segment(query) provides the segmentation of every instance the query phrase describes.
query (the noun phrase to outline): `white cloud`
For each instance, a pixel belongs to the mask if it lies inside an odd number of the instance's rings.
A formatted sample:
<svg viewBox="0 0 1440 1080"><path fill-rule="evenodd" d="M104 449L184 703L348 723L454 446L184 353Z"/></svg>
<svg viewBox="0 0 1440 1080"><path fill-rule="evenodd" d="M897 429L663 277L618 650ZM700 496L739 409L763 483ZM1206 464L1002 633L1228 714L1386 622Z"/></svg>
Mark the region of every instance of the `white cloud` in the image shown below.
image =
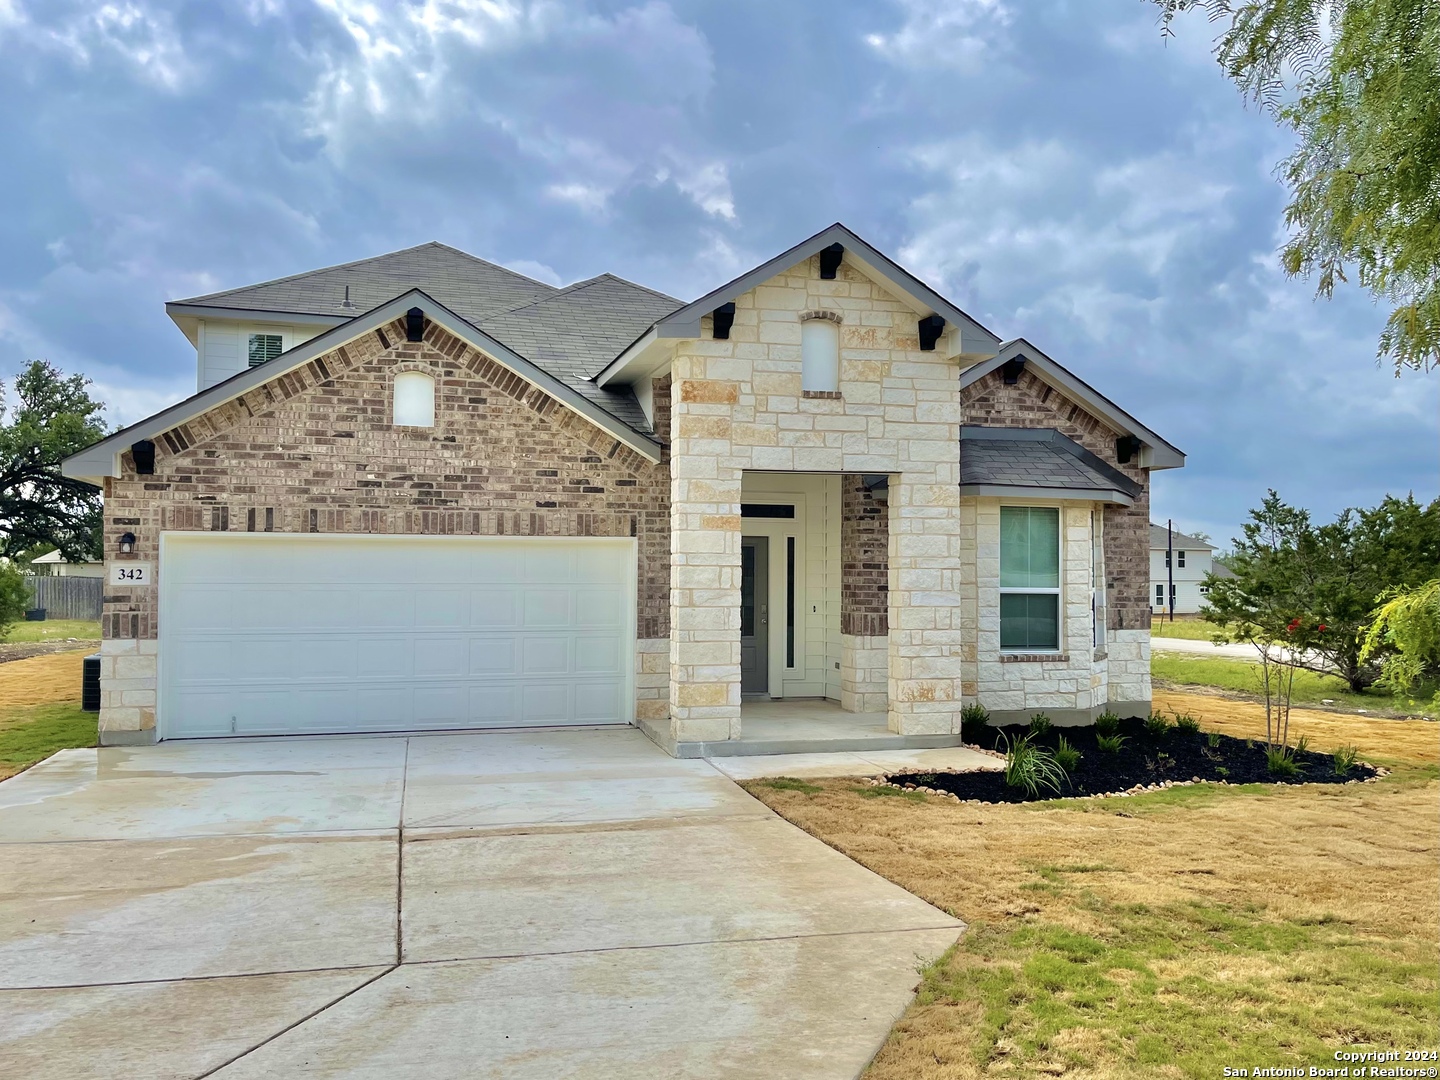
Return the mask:
<svg viewBox="0 0 1440 1080"><path fill-rule="evenodd" d="M972 71L980 67L1005 40L1005 31L1012 19L1010 8L999 0L897 0L903 16L902 26L890 33L873 32L865 36L866 43L880 55L898 66L950 68Z"/></svg>

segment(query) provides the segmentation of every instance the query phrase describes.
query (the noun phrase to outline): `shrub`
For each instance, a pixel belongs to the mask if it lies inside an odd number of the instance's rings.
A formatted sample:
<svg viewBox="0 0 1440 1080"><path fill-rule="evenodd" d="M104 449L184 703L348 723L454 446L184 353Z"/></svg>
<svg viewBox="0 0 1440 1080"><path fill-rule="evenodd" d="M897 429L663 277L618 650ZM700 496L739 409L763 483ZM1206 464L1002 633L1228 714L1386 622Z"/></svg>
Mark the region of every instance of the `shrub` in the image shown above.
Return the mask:
<svg viewBox="0 0 1440 1080"><path fill-rule="evenodd" d="M1053 725L1051 719L1044 712L1033 714L1029 727L1030 732L1032 736L1041 736L1048 733L1051 729Z"/></svg>
<svg viewBox="0 0 1440 1080"><path fill-rule="evenodd" d="M1117 753L1127 741L1125 736L1118 734L1110 734L1108 735L1097 735L1097 748L1103 752L1110 753Z"/></svg>
<svg viewBox="0 0 1440 1080"><path fill-rule="evenodd" d="M1221 766L1217 766L1215 770L1216 773L1223 778L1230 776L1230 771L1227 767Z"/></svg>
<svg viewBox="0 0 1440 1080"><path fill-rule="evenodd" d="M6 637L12 625L23 618L25 610L31 605L29 590L23 574L12 562L0 562L0 639Z"/></svg>
<svg viewBox="0 0 1440 1080"><path fill-rule="evenodd" d="M1198 734L1200 730L1199 720L1192 715L1187 713L1182 714L1177 713L1175 719L1175 726L1177 730L1187 734Z"/></svg>
<svg viewBox="0 0 1440 1080"><path fill-rule="evenodd" d="M1221 735L1218 733L1212 732L1207 734L1207 743L1210 748L1218 748L1221 741Z"/></svg>
<svg viewBox="0 0 1440 1080"><path fill-rule="evenodd" d="M1298 739L1295 746L1294 751L1297 756L1308 753L1309 741L1308 735L1301 735Z"/></svg>
<svg viewBox="0 0 1440 1080"><path fill-rule="evenodd" d="M1358 757L1358 749L1353 745L1344 745L1332 750L1332 756L1335 775L1343 776L1349 773L1354 766Z"/></svg>
<svg viewBox="0 0 1440 1080"><path fill-rule="evenodd" d="M1098 716L1095 721L1095 727L1098 735L1112 736L1119 732L1120 718L1116 713L1107 710Z"/></svg>
<svg viewBox="0 0 1440 1080"><path fill-rule="evenodd" d="M1029 735L1017 737L1012 743L1002 732L1001 738L1005 746L1005 767L1004 774L1007 785L1022 789L1032 798L1038 797L1042 788L1058 793L1067 776L1050 752L1033 744Z"/></svg>
<svg viewBox="0 0 1440 1080"><path fill-rule="evenodd" d="M1056 762L1067 775L1073 772L1078 767L1083 755L1062 735L1058 737L1054 757Z"/></svg>
<svg viewBox="0 0 1440 1080"><path fill-rule="evenodd" d="M1161 713L1153 710L1144 721L1144 729L1146 733L1155 738L1163 738L1167 736L1171 727L1169 720Z"/></svg>
<svg viewBox="0 0 1440 1080"><path fill-rule="evenodd" d="M1286 778L1292 778L1298 776L1302 770L1303 766L1295 760L1295 750L1285 745L1277 745L1266 748L1267 767L1272 776Z"/></svg>
<svg viewBox="0 0 1440 1080"><path fill-rule="evenodd" d="M988 710L976 701L964 706L961 711L961 729L962 739L973 744L978 743L981 735L988 727L989 717Z"/></svg>

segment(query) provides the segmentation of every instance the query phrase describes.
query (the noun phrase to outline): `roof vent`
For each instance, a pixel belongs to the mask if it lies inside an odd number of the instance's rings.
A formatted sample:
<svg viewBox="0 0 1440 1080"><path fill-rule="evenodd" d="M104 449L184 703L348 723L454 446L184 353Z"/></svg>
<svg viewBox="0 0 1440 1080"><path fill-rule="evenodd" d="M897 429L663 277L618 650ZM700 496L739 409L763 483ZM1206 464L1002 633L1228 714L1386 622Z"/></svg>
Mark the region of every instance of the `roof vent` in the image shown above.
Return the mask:
<svg viewBox="0 0 1440 1080"><path fill-rule="evenodd" d="M1116 439L1116 455L1118 464L1126 464L1138 457L1142 446L1141 440L1135 435L1124 435Z"/></svg>
<svg viewBox="0 0 1440 1080"><path fill-rule="evenodd" d="M945 319L936 313L918 320L918 326L919 346L921 351L934 351L939 338L945 329Z"/></svg>
<svg viewBox="0 0 1440 1080"><path fill-rule="evenodd" d="M713 330L712 335L715 340L727 340L734 321L736 306L734 302L727 302L714 310L712 314L713 324Z"/></svg>
<svg viewBox="0 0 1440 1080"><path fill-rule="evenodd" d="M350 287L347 283L344 290L344 298L341 305L343 309L349 310L353 310L355 306L352 301L350 295Z"/></svg>
<svg viewBox="0 0 1440 1080"><path fill-rule="evenodd" d="M820 279L835 279L844 254L844 246L837 242L819 251L820 267Z"/></svg>
<svg viewBox="0 0 1440 1080"><path fill-rule="evenodd" d="M1007 385L1016 385L1025 367L1026 361L1024 357L1018 357L1006 361L1001 369L1003 382Z"/></svg>
<svg viewBox="0 0 1440 1080"><path fill-rule="evenodd" d="M407 342L422 342L425 322L423 311L418 307L413 307L406 312L406 328Z"/></svg>

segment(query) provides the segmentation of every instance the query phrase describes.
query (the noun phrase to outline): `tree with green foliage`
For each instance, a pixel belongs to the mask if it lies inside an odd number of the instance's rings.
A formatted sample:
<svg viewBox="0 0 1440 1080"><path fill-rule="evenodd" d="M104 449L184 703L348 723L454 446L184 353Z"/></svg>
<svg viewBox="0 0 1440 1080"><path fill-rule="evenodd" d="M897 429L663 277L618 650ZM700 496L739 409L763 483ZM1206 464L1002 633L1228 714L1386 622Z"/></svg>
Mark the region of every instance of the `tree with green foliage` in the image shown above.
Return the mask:
<svg viewBox="0 0 1440 1080"><path fill-rule="evenodd" d="M26 609L30 606L30 592L21 570L14 563L4 562L0 564L0 641L7 636L12 625L22 618Z"/></svg>
<svg viewBox="0 0 1440 1080"><path fill-rule="evenodd" d="M100 559L102 515L100 491L93 486L61 475L60 464L67 457L100 440L106 433L102 404L89 397L89 381L80 375L64 376L47 361L33 361L13 379L13 389L0 382L0 554L12 560L40 545L54 545L67 560Z"/></svg>
<svg viewBox="0 0 1440 1080"><path fill-rule="evenodd" d="M1227 635L1268 650L1283 649L1294 666L1343 678L1353 692L1361 692L1376 680L1386 648L1378 647L1362 657L1365 635L1377 603L1386 590L1414 587L1440 574L1440 498L1423 507L1410 496L1403 500L1388 496L1373 509L1346 509L1331 523L1315 526L1307 511L1287 505L1271 490L1260 508L1252 511L1240 537L1235 539L1228 565L1234 577L1208 576L1209 595L1202 617L1224 628Z"/></svg>
<svg viewBox="0 0 1440 1080"><path fill-rule="evenodd" d="M1386 649L1394 650L1377 682L1390 692L1400 695L1413 693L1423 680L1440 677L1440 579L1433 579L1413 589L1396 589L1381 595L1384 602L1376 611L1363 643L1361 659L1366 660ZM1440 690L1436 690L1435 701L1440 704Z"/></svg>
<svg viewBox="0 0 1440 1080"><path fill-rule="evenodd" d="M1440 99L1440 0L1154 0L1161 10L1162 34L1173 37L1175 16L1197 8L1222 27L1214 52L1224 71L1248 97L1296 134L1296 148L1277 168L1290 192L1284 218L1292 233L1281 254L1286 273L1314 278L1319 296L1327 297L1353 273L1362 287L1392 308L1377 350L1392 359L1397 375L1404 369L1430 370L1440 362Z"/></svg>

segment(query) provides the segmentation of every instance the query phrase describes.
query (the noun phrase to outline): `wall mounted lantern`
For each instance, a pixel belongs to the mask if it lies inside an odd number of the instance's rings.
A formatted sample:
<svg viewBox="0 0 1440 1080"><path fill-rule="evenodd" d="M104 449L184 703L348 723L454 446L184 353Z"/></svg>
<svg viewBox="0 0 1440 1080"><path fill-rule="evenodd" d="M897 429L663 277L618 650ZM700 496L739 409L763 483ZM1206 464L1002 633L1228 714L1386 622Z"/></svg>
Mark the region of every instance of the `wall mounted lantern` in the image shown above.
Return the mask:
<svg viewBox="0 0 1440 1080"><path fill-rule="evenodd" d="M130 554L134 552L136 538L133 533L127 531L119 537L119 550L121 554Z"/></svg>

